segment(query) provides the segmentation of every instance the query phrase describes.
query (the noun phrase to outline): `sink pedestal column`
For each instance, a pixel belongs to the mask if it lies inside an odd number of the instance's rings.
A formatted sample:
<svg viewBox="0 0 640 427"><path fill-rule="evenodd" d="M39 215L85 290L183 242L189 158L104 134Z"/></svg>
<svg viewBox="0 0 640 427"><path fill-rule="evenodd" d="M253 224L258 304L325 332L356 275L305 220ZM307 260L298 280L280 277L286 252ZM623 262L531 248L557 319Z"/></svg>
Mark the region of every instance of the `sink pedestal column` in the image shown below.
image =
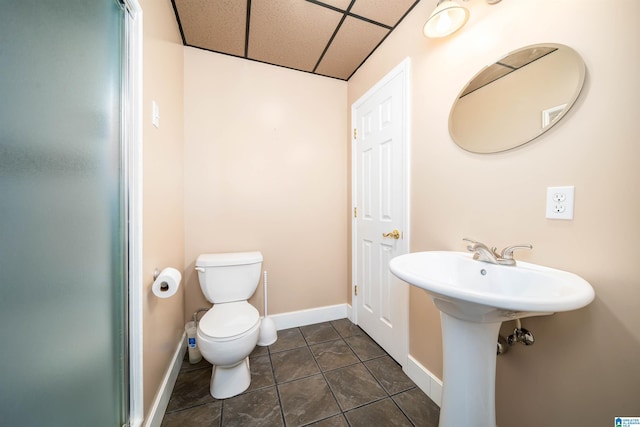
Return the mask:
<svg viewBox="0 0 640 427"><path fill-rule="evenodd" d="M495 379L497 350L496 345L501 322L487 323L479 323L462 320L441 311L443 350L443 391L439 427L496 427L495 406Z"/></svg>

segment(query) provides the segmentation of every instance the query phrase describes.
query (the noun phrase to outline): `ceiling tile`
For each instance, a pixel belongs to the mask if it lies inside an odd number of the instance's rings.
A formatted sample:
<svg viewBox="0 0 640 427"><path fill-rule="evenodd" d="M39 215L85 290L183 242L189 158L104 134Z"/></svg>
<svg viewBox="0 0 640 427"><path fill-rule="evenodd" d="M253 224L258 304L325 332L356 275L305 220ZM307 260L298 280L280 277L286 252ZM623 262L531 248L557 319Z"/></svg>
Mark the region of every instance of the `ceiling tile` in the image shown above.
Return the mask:
<svg viewBox="0 0 640 427"><path fill-rule="evenodd" d="M251 21L248 56L253 59L305 71L312 71L336 28L343 15L330 9L305 1L277 0L251 0Z"/></svg>
<svg viewBox="0 0 640 427"><path fill-rule="evenodd" d="M172 0L185 45L341 79L349 78L398 22L420 0ZM344 16L350 5L350 15ZM250 21L247 26L246 17L250 15ZM249 41L245 40L248 33Z"/></svg>
<svg viewBox="0 0 640 427"><path fill-rule="evenodd" d="M498 61L501 63L503 63L514 68L519 68L528 64L558 49L557 48L551 47L538 46L516 52L511 54L506 57Z"/></svg>
<svg viewBox="0 0 640 427"><path fill-rule="evenodd" d="M186 44L218 52L244 57L246 28L246 1L230 0L175 0L176 9L179 16Z"/></svg>
<svg viewBox="0 0 640 427"><path fill-rule="evenodd" d="M321 3L327 4L340 9L344 11L346 11L346 10L351 2L351 0L320 0Z"/></svg>
<svg viewBox="0 0 640 427"><path fill-rule="evenodd" d="M514 70L496 63L491 65L487 67L470 82L466 88L462 94L461 92L460 98L492 82L512 72Z"/></svg>
<svg viewBox="0 0 640 427"><path fill-rule="evenodd" d="M346 80L357 68L389 32L387 29L352 17L347 17L337 34L316 71L317 73Z"/></svg>
<svg viewBox="0 0 640 427"><path fill-rule="evenodd" d="M394 27L407 11L412 7L416 0L395 0L391 1L387 0L356 0L356 1L350 12L352 13L389 26Z"/></svg>

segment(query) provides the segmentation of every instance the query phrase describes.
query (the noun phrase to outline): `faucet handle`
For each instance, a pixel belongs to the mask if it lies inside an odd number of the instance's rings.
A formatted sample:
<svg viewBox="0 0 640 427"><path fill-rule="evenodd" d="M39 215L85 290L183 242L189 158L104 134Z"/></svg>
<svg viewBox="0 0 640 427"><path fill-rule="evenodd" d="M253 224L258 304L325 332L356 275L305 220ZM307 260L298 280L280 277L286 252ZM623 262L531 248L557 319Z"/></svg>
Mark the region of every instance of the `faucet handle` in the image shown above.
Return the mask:
<svg viewBox="0 0 640 427"><path fill-rule="evenodd" d="M471 243L471 245L474 245L481 244L483 243L474 240L466 237L461 240ZM474 251L473 250L472 246L467 246L467 250L472 251Z"/></svg>
<svg viewBox="0 0 640 427"><path fill-rule="evenodd" d="M530 244L522 244L518 245L508 246L501 251L500 258L505 259L513 259L513 254L514 250L521 249L531 249L534 247Z"/></svg>
<svg viewBox="0 0 640 427"><path fill-rule="evenodd" d="M472 244L468 245L467 244L467 249L470 253L471 252L475 251L475 246L480 245L482 245L482 243L474 240L467 237L464 237L461 239Z"/></svg>
<svg viewBox="0 0 640 427"><path fill-rule="evenodd" d="M481 246L485 248L491 252L497 257L498 256L496 247L492 247L490 248L482 242L476 241L470 238L464 238L461 240L471 243L471 245L467 246L467 250L472 251L474 251L477 246Z"/></svg>

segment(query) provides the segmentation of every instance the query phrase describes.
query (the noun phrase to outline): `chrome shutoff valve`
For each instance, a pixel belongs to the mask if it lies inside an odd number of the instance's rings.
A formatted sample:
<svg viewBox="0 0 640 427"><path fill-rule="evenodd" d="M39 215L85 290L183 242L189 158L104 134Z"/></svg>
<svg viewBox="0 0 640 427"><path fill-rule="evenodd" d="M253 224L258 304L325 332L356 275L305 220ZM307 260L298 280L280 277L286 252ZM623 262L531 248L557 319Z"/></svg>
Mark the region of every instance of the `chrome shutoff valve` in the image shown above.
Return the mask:
<svg viewBox="0 0 640 427"><path fill-rule="evenodd" d="M518 342L526 345L533 345L535 341L533 334L525 328L515 328L513 334L508 336L508 344L511 346Z"/></svg>

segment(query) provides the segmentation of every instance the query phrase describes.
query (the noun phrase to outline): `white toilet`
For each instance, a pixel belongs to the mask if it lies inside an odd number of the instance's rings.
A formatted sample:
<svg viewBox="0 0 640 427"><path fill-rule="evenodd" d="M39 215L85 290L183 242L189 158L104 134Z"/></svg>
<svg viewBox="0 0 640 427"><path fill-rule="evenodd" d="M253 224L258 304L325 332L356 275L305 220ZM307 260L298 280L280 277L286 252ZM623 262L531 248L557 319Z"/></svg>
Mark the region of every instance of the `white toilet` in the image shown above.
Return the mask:
<svg viewBox="0 0 640 427"><path fill-rule="evenodd" d="M224 399L240 394L248 388L251 380L248 356L256 346L259 337L260 321L259 311L247 301L254 293L259 283L263 258L260 252L202 254L197 258L196 267L202 292L208 301L214 304L199 321L197 329L197 342L202 356L213 365L210 392L215 399Z"/></svg>

